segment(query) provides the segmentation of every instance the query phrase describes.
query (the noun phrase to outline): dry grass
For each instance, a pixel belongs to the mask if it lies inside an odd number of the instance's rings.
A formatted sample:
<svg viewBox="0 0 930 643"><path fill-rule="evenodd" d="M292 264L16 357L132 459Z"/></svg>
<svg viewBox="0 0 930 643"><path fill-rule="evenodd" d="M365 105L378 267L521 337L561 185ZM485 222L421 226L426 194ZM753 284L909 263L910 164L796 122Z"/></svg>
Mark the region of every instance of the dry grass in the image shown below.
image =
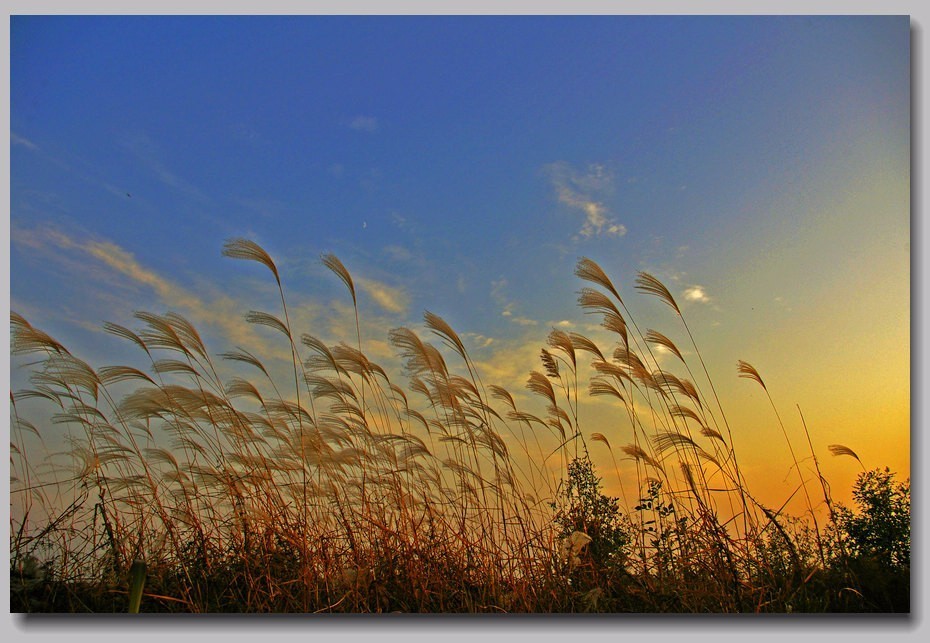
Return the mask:
<svg viewBox="0 0 930 643"><path fill-rule="evenodd" d="M583 335L553 331L540 351L542 371L529 373L526 386L540 404L521 409L510 390L484 382L461 337L438 314L425 313L426 339L403 327L387 333L404 364L405 387L364 353L353 277L334 255L322 261L347 288L355 310L356 336L331 345L292 327L282 280L273 259L256 243L238 238L225 244L224 256L260 263L271 273L280 296L280 312L247 311L245 322L266 328L290 353L289 373L238 347L221 354L217 364L193 325L179 315L139 312L137 330L107 323L105 331L137 348L144 364L92 367L15 312L11 316L11 353L31 371L31 388L11 395L12 594L14 611L125 611L132 562L144 560L147 577L140 611L376 612L771 611L868 608L840 590L855 581L844 576L837 586L821 583L838 565L826 555L820 525L794 521L755 501L739 469L729 424L709 377L710 399L701 390L685 352L656 329L641 333L610 279L593 260L581 259L575 274L597 288L582 287L578 303L586 313L598 315L613 341L601 346ZM588 437L609 450L622 489L618 455L636 462L635 496L609 500L589 467L588 448L579 418L587 378L589 395L609 397L632 442L617 449L599 432ZM644 272L636 287L670 305L692 342L697 363L707 373L681 311L663 284ZM43 465L42 434L64 430L67 448ZM660 366L654 348L673 353L683 372L673 373ZM740 361L739 374L764 385L756 369ZM24 406L44 416L38 424L20 416ZM832 452L857 456L835 444Z"/></svg>

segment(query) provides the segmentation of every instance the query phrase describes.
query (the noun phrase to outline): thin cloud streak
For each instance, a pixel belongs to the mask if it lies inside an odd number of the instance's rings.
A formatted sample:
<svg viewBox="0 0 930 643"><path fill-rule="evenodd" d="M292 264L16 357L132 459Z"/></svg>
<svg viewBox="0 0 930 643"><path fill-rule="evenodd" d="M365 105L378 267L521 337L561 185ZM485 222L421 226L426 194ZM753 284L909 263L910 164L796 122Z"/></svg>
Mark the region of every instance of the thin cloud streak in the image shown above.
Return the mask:
<svg viewBox="0 0 930 643"><path fill-rule="evenodd" d="M40 148L36 144L29 140L23 137L19 136L15 132L10 132L10 139L12 144L22 146L34 151L38 151Z"/></svg>
<svg viewBox="0 0 930 643"><path fill-rule="evenodd" d="M12 241L21 246L38 250L48 249L80 252L108 267L134 284L144 286L152 290L161 302L188 315L196 326L206 325L216 330L226 339L235 344L259 347L267 355L287 355L256 333L253 328L243 320L243 314L248 306L227 295L217 293L208 300L167 279L142 265L132 253L109 241L94 240L80 241L52 227L39 230L14 230ZM81 263L67 260L67 264L73 267Z"/></svg>
<svg viewBox="0 0 930 643"><path fill-rule="evenodd" d="M373 132L377 130L379 126L378 120L374 117L361 115L352 119L349 124L350 129L357 131L369 132Z"/></svg>
<svg viewBox="0 0 930 643"><path fill-rule="evenodd" d="M176 172L168 168L163 159L163 155L157 143L144 132L137 132L121 140L121 145L139 161L163 184L177 191L204 203L209 203L213 200L198 188L179 176Z"/></svg>
<svg viewBox="0 0 930 643"><path fill-rule="evenodd" d="M402 289L389 286L381 282L367 278L356 278L355 281L361 288L365 292L384 310L388 312L402 315L406 313L410 300L409 295Z"/></svg>
<svg viewBox="0 0 930 643"><path fill-rule="evenodd" d="M627 231L625 226L609 215L609 211L599 196L609 194L613 188L613 176L603 165L592 164L583 172L579 172L564 162L556 162L548 165L544 168L556 193L559 202L584 214L584 220L578 234L586 239L603 236L610 237L619 237L625 235Z"/></svg>

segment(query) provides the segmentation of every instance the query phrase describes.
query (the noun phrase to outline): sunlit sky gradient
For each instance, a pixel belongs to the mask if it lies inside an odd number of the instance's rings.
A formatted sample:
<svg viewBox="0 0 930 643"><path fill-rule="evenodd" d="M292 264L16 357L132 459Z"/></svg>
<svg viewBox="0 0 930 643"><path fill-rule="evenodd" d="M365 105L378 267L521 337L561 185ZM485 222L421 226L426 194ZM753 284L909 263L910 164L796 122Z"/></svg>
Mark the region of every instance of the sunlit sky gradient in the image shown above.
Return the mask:
<svg viewBox="0 0 930 643"><path fill-rule="evenodd" d="M386 331L401 324L418 327L424 308L440 314L463 336L488 381L519 391L552 327L592 334L596 321L576 307L575 261L590 256L614 279L642 328L656 328L691 349L668 307L633 290L637 270L648 270L664 281L681 304L729 415L741 464L765 501L778 506L794 489L788 449L761 389L736 375L736 360L748 360L761 372L792 437L803 443L796 405L800 405L835 496L844 501L860 465L825 450L833 442L853 448L868 467L885 466L909 476L910 51L908 17L66 17L11 18L11 307L96 366L131 359L118 342L99 331L103 320L134 326L133 310L178 311L196 322L215 354L243 344L271 350L272 338L244 324L246 310L275 306L271 281L259 268L220 257L223 240L244 235L261 243L277 261L303 331L331 340L354 338L344 288L318 261L322 252L336 253L359 284L366 351L392 364ZM582 415L586 433L600 431L622 445L630 440L603 405L594 404ZM610 458L594 447L594 461L607 468Z"/></svg>

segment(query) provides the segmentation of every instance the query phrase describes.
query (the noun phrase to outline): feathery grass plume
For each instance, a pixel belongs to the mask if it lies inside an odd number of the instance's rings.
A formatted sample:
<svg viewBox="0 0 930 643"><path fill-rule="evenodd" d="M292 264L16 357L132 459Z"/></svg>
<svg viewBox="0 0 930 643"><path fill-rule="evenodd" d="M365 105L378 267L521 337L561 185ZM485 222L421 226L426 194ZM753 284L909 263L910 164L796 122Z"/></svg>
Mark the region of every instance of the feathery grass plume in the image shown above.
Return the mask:
<svg viewBox="0 0 930 643"><path fill-rule="evenodd" d="M551 353L546 349L544 348L540 350L540 359L548 376L554 379L558 379L560 374L558 363Z"/></svg>
<svg viewBox="0 0 930 643"><path fill-rule="evenodd" d="M643 448L638 445L633 444L629 444L621 447L621 450L634 459L642 461L658 470L662 470L661 464L647 453Z"/></svg>
<svg viewBox="0 0 930 643"><path fill-rule="evenodd" d="M699 408L703 409L703 405L701 401L700 396L694 384L689 380L682 378L677 378L685 395L695 402L698 407Z"/></svg>
<svg viewBox="0 0 930 643"><path fill-rule="evenodd" d="M262 395L252 382L234 376L226 386L225 392L230 398L239 397L250 397L260 404L264 404L264 399Z"/></svg>
<svg viewBox="0 0 930 643"><path fill-rule="evenodd" d="M492 384L488 387L492 396L506 403L512 410L516 411L516 404L511 394L507 390L500 386Z"/></svg>
<svg viewBox="0 0 930 643"><path fill-rule="evenodd" d="M537 371L532 371L529 376L526 386L529 390L547 398L554 406L556 403L556 396L552 385L547 377Z"/></svg>
<svg viewBox="0 0 930 643"><path fill-rule="evenodd" d="M857 460L864 469L864 465L858 455L850 448L839 444L832 444L827 447L833 456L841 456L843 455L851 457Z"/></svg>
<svg viewBox="0 0 930 643"><path fill-rule="evenodd" d="M273 315L263 311L250 310L246 314L245 318L248 323L259 325L263 325L278 331L290 339L291 337L289 330L285 323Z"/></svg>
<svg viewBox="0 0 930 643"><path fill-rule="evenodd" d="M233 351L226 352L218 354L222 358L231 361L239 362L251 365L261 371L265 376L270 378L269 374L262 362L258 358L248 351L239 347L238 347Z"/></svg>
<svg viewBox="0 0 930 643"><path fill-rule="evenodd" d="M537 416L527 412L516 410L507 412L507 418L511 420L523 422L530 424L535 423L542 426L548 426L546 422Z"/></svg>
<svg viewBox="0 0 930 643"><path fill-rule="evenodd" d="M367 379L370 375L376 372L383 374L381 368L374 363L368 360L367 356L356 348L342 342L332 347L331 352L338 365L345 371L363 376Z"/></svg>
<svg viewBox="0 0 930 643"><path fill-rule="evenodd" d="M110 322L104 322L103 327L104 331L110 334L129 340L138 346L148 354L149 352L149 348L141 338L134 332L129 329L117 324Z"/></svg>
<svg viewBox="0 0 930 643"><path fill-rule="evenodd" d="M455 393L456 397L465 400L470 404L480 408L481 404L480 395L474 383L470 380L459 375L450 375L448 379L449 385Z"/></svg>
<svg viewBox="0 0 930 643"><path fill-rule="evenodd" d="M98 375L87 363L69 353L51 355L47 360L43 377L53 377L69 386L82 389L92 396L96 402L98 395L98 389L101 383Z"/></svg>
<svg viewBox="0 0 930 643"><path fill-rule="evenodd" d="M324 254L321 258L323 264L337 276L345 285L348 289L351 295L353 301L353 305L357 305L356 292L352 278L350 274L341 261L334 254Z"/></svg>
<svg viewBox="0 0 930 643"><path fill-rule="evenodd" d="M652 373L635 353L628 352L624 352L631 375L642 383L646 387L655 390L664 396L668 395L667 391L662 388L654 378Z"/></svg>
<svg viewBox="0 0 930 643"><path fill-rule="evenodd" d="M595 262L588 258L584 257L578 260L575 271L575 275L584 280L600 285L611 293L622 305L622 299L611 281L601 267Z"/></svg>
<svg viewBox="0 0 930 643"><path fill-rule="evenodd" d="M571 427L572 423L566 411L560 407L554 404L552 404L547 406L549 421L549 426L558 431L562 439L565 440L566 435L565 426Z"/></svg>
<svg viewBox="0 0 930 643"><path fill-rule="evenodd" d="M657 452L663 453L671 449L677 449L683 446L693 449L701 449L690 437L674 431L658 432L653 437L653 444Z"/></svg>
<svg viewBox="0 0 930 643"><path fill-rule="evenodd" d="M597 359L604 360L604 356L596 344L588 338L580 334L573 332L567 333L575 350L582 350L594 355Z"/></svg>
<svg viewBox="0 0 930 643"><path fill-rule="evenodd" d="M577 365L574 343L569 335L563 331L557 330L553 330L548 334L547 342L551 347L560 349L567 355L571 362L574 369Z"/></svg>
<svg viewBox="0 0 930 643"><path fill-rule="evenodd" d="M647 330L645 337L646 341L665 348L675 355L680 361L684 362L684 359L680 351L671 339L659 332L654 330Z"/></svg>
<svg viewBox="0 0 930 643"><path fill-rule="evenodd" d="M592 288L584 287L579 291L578 303L586 313L614 314L622 319L623 317L616 305L609 297L600 291Z"/></svg>
<svg viewBox="0 0 930 643"><path fill-rule="evenodd" d="M698 457L714 464L718 468L722 470L723 468L719 461L711 454L698 445L694 440L689 437L677 432L671 431L667 432L661 432L653 436L653 441L656 451L663 453L670 449L678 450L684 448L689 452L695 453Z"/></svg>
<svg viewBox="0 0 930 643"><path fill-rule="evenodd" d="M692 385L691 390L686 386L684 381L675 375L666 371L658 370L652 373L653 378L657 385L661 387L668 393L676 392L693 399L691 395L692 391L696 395ZM697 402L699 407L701 403Z"/></svg>
<svg viewBox="0 0 930 643"><path fill-rule="evenodd" d="M171 325L180 339L184 342L185 346L192 348L192 350L203 358L208 359L206 348L200 335L191 322L177 313L169 312L164 315L164 319Z"/></svg>
<svg viewBox="0 0 930 643"><path fill-rule="evenodd" d="M708 427L704 426L701 429L701 433L706 437L718 440L723 443L726 444L726 443L722 435L717 431Z"/></svg>
<svg viewBox="0 0 930 643"><path fill-rule="evenodd" d="M401 357L406 360L405 369L411 374L419 374L433 372L445 374L447 370L443 358L435 348L424 342L412 331L405 327L389 330L389 340L397 348L401 350Z"/></svg>
<svg viewBox="0 0 930 643"><path fill-rule="evenodd" d="M582 288L579 292L578 302L586 314L600 313L603 317L601 324L604 328L616 333L622 337L624 344L628 342L628 332L625 319L616 306L606 295L599 291L589 288Z"/></svg>
<svg viewBox="0 0 930 643"><path fill-rule="evenodd" d="M685 462L679 462L680 468L688 485L695 497L700 503L700 496L690 465Z"/></svg>
<svg viewBox="0 0 930 643"><path fill-rule="evenodd" d="M632 382L632 377L628 370L619 365L610 362L602 361L594 361L592 364L593 368L599 373L612 376L619 381L628 381Z"/></svg>
<svg viewBox="0 0 930 643"><path fill-rule="evenodd" d="M69 353L62 344L43 331L36 329L22 316L12 310L10 314L11 326L11 354L24 354L42 351L46 352Z"/></svg>
<svg viewBox="0 0 930 643"><path fill-rule="evenodd" d="M222 251L222 255L231 258L255 261L264 265L272 272L277 282L280 284L278 269L268 253L259 245L255 242L251 240L243 238L234 238L226 241Z"/></svg>
<svg viewBox="0 0 930 643"><path fill-rule="evenodd" d="M310 387L314 396L318 398L330 398L340 402L346 400L357 400L355 392L351 385L343 379L332 379L317 375L307 374L304 379Z"/></svg>
<svg viewBox="0 0 930 643"><path fill-rule="evenodd" d="M636 288L642 292L654 295L658 297L672 308L681 317L681 312L674 298L664 284L651 274L646 272L639 272L636 281Z"/></svg>
<svg viewBox="0 0 930 643"><path fill-rule="evenodd" d="M599 377L593 377L589 383L589 394L593 396L609 395L618 398L621 402L625 402L626 399L622 392L615 387L609 382Z"/></svg>
<svg viewBox="0 0 930 643"><path fill-rule="evenodd" d="M692 409L679 405L673 405L669 407L669 413L674 417L686 418L691 419L698 423L699 426L704 427L703 421L701 419Z"/></svg>
<svg viewBox="0 0 930 643"><path fill-rule="evenodd" d="M133 367L127 366L102 366L96 371L101 383L108 385L137 379L142 380L150 384L155 385L155 381L145 373Z"/></svg>
<svg viewBox="0 0 930 643"><path fill-rule="evenodd" d="M616 362L629 370L631 374L636 373L648 372L644 363L640 357L636 352L630 350L628 346L618 346L613 352L613 357Z"/></svg>
<svg viewBox="0 0 930 643"><path fill-rule="evenodd" d="M430 329L435 334L444 340L446 344L461 356L462 358L467 360L467 354L463 343L458 335L454 330L442 317L427 310L423 316L426 327Z"/></svg>
<svg viewBox="0 0 930 643"><path fill-rule="evenodd" d="M304 333L301 338L302 343L316 353L304 361L305 368L312 372L323 371L332 371L340 375L348 375L344 368L338 363L331 350L320 340L308 334Z"/></svg>
<svg viewBox="0 0 930 643"><path fill-rule="evenodd" d="M609 313L604 315L600 325L608 330L617 334L622 341L623 345L628 345L629 339L626 323L621 317Z"/></svg>
<svg viewBox="0 0 930 643"><path fill-rule="evenodd" d="M591 433L591 440L601 442L605 444L609 450L611 448L610 443L606 437L602 433L596 432Z"/></svg>
<svg viewBox="0 0 930 643"><path fill-rule="evenodd" d="M149 348L160 348L180 352L189 357L193 356L182 338L168 319L164 316L146 311L136 311L133 316L146 323L146 328L142 329L138 334Z"/></svg>
<svg viewBox="0 0 930 643"><path fill-rule="evenodd" d="M750 364L740 359L737 364L737 370L740 377L756 381L763 389L767 391L767 388L758 371Z"/></svg>
<svg viewBox="0 0 930 643"><path fill-rule="evenodd" d="M199 372L188 363L180 360L170 359L162 359L160 360L155 360L152 365L152 371L158 374L180 373L189 375L195 378L199 376Z"/></svg>

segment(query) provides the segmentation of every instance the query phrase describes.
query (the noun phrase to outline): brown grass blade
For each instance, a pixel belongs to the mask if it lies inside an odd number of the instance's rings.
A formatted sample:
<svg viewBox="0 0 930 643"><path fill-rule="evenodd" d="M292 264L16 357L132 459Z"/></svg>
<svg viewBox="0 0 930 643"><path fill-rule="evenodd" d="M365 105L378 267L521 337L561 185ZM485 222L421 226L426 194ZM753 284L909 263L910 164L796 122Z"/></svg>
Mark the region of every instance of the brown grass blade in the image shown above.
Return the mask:
<svg viewBox="0 0 930 643"><path fill-rule="evenodd" d="M611 448L610 443L606 437L601 433L595 432L591 434L591 440L601 442L605 444L609 450Z"/></svg>
<svg viewBox="0 0 930 643"><path fill-rule="evenodd" d="M547 375L552 378L557 379L559 378L559 369L558 364L552 354L544 348L540 352L540 358Z"/></svg>
<svg viewBox="0 0 930 643"><path fill-rule="evenodd" d="M280 319L269 313L262 311L257 311L251 310L246 314L245 318L248 323L263 325L279 331L287 337L291 338L290 332L286 325Z"/></svg>
<svg viewBox="0 0 930 643"><path fill-rule="evenodd" d="M598 284L615 296L618 301L622 303L622 300L617 290L601 267L595 262L589 258L583 257L578 261L575 271L576 276L587 281Z"/></svg>
<svg viewBox="0 0 930 643"><path fill-rule="evenodd" d="M657 469L662 469L661 465L654 459L643 449L637 445L630 444L620 448L625 452L625 453L633 458L646 463Z"/></svg>
<svg viewBox="0 0 930 643"><path fill-rule="evenodd" d="M596 377L591 379L589 386L589 394L593 396L607 395L615 397L621 401L625 401L625 397L621 391L620 391L609 382L601 378Z"/></svg>
<svg viewBox="0 0 930 643"><path fill-rule="evenodd" d="M851 457L857 460L864 467L863 463L857 454L851 448L838 444L832 444L827 447L833 456L843 456L843 455Z"/></svg>
<svg viewBox="0 0 930 643"><path fill-rule="evenodd" d="M659 332L654 330L647 330L645 337L646 341L665 348L677 357L680 361L684 362L684 359L680 351L671 339Z"/></svg>
<svg viewBox="0 0 930 643"><path fill-rule="evenodd" d="M260 245L253 241L242 238L234 238L226 241L223 248L222 255L231 258L255 261L264 265L272 272L277 282L280 284L280 278L276 265L269 255Z"/></svg>
<svg viewBox="0 0 930 643"><path fill-rule="evenodd" d="M574 343L569 335L563 331L557 330L553 330L548 334L547 342L551 347L561 349L569 358L574 368L577 364Z"/></svg>
<svg viewBox="0 0 930 643"><path fill-rule="evenodd" d="M11 342L10 347L11 353L18 354L45 351L68 354L67 349L59 342L46 333L33 327L26 319L17 313L11 311L10 315L11 323Z"/></svg>
<svg viewBox="0 0 930 643"><path fill-rule="evenodd" d="M424 311L424 318L425 325L442 339L446 340L447 344L457 352L463 359L467 359L466 351L463 343L460 338L451 326L441 317L429 311Z"/></svg>
<svg viewBox="0 0 930 643"><path fill-rule="evenodd" d="M742 360L738 360L737 369L739 377L755 380L763 389L767 391L767 388L758 371L750 364Z"/></svg>
<svg viewBox="0 0 930 643"><path fill-rule="evenodd" d="M547 398L554 405L556 400L554 389L546 376L536 371L531 372L526 385L529 390Z"/></svg>
<svg viewBox="0 0 930 643"><path fill-rule="evenodd" d="M654 295L658 297L672 308L680 316L681 312L673 297L664 284L652 275L646 272L640 272L636 280L636 288L642 292Z"/></svg>
<svg viewBox="0 0 930 643"><path fill-rule="evenodd" d="M586 337L572 331L569 336L575 349L586 351L590 353L600 360L604 362L604 357L601 351L593 341Z"/></svg>
<svg viewBox="0 0 930 643"><path fill-rule="evenodd" d="M349 291L353 301L353 305L357 305L356 292L353 281L349 272L338 258L332 254L324 254L321 258L324 265L329 269L345 284Z"/></svg>

